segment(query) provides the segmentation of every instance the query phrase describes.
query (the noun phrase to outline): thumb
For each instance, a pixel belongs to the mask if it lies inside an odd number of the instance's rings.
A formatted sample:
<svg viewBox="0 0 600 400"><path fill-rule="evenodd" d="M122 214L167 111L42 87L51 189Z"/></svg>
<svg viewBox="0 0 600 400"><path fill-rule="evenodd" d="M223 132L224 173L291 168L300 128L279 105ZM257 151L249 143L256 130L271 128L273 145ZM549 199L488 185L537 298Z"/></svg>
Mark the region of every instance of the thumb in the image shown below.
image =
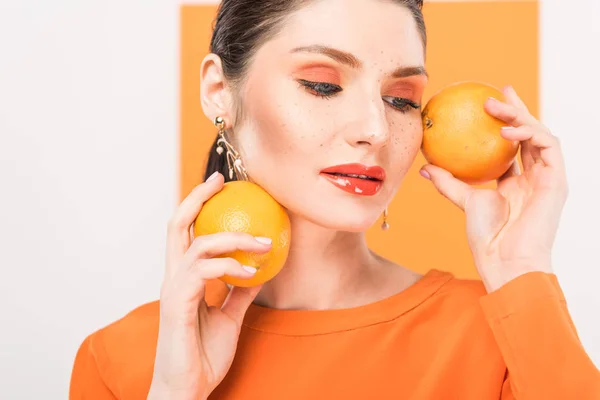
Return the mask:
<svg viewBox="0 0 600 400"><path fill-rule="evenodd" d="M222 312L241 325L247 310L260 291L262 285L252 287L232 287L221 308Z"/></svg>
<svg viewBox="0 0 600 400"><path fill-rule="evenodd" d="M439 167L429 164L421 167L420 174L425 178L430 180L439 192L462 210L464 211L467 200L474 189L466 183L456 178L449 172Z"/></svg>

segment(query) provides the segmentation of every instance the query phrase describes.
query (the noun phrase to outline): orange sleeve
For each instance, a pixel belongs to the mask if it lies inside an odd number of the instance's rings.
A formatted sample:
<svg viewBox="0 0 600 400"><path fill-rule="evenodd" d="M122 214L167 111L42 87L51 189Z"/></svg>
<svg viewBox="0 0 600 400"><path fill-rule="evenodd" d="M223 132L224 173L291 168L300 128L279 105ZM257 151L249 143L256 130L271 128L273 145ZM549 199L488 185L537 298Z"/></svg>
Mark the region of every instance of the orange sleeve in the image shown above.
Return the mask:
<svg viewBox="0 0 600 400"><path fill-rule="evenodd" d="M597 369L581 344L567 308L566 302L554 275L537 272L531 272L517 278L497 290L483 297L481 301L484 312L506 364L508 372L503 391L502 400L515 399L519 400L536 399L600 399L600 371Z"/></svg>
<svg viewBox="0 0 600 400"><path fill-rule="evenodd" d="M104 382L100 373L95 353L92 346L93 340L93 334L84 340L77 352L72 370L69 393L69 400L118 400Z"/></svg>

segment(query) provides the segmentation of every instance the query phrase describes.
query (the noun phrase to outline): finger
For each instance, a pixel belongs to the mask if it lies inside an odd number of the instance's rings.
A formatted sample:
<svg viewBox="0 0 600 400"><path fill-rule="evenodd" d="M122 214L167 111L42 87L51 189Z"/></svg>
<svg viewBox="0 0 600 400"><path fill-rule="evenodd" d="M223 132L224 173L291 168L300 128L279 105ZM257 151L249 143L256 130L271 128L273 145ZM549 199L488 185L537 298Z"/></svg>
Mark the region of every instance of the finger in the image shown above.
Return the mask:
<svg viewBox="0 0 600 400"><path fill-rule="evenodd" d="M222 174L217 174L210 177L206 182L195 187L185 199L181 203L178 207L168 225L167 240L167 269L171 265L175 265L183 256L191 243L190 230L193 223L200 211L203 204L215 194L221 190L223 186L224 180Z"/></svg>
<svg viewBox="0 0 600 400"><path fill-rule="evenodd" d="M523 110L528 113L529 113L528 107L526 105L518 95L515 89L511 86L506 86L503 90L506 100L507 103L512 105Z"/></svg>
<svg viewBox="0 0 600 400"><path fill-rule="evenodd" d="M178 270L172 279L165 284L165 287L176 288L179 296L183 296L184 301L188 301L191 299L199 299L203 298L205 285L207 281L224 277L225 275L243 279L248 279L254 276L258 270L254 267L241 265L236 259L225 257L227 258L218 258L199 260L191 265L190 268Z"/></svg>
<svg viewBox="0 0 600 400"><path fill-rule="evenodd" d="M247 288L243 287L233 287L222 305L221 310L240 326L246 313L246 312L262 288L262 285Z"/></svg>
<svg viewBox="0 0 600 400"><path fill-rule="evenodd" d="M535 155L539 150L539 157L546 166L560 168L563 166L563 158L558 139L540 124L533 126L506 127L501 130L501 136L508 140L526 142L531 146L528 150L536 162Z"/></svg>
<svg viewBox="0 0 600 400"><path fill-rule="evenodd" d="M195 314L200 303L204 298L205 294L206 282L210 280L217 279L227 275L241 279L248 279L253 277L257 271L255 268L241 265L239 262L231 258L213 258L215 259L203 260L194 264L192 268L179 270L170 280L164 282L161 291L161 303L164 307L164 314L168 317L179 315L189 316Z"/></svg>
<svg viewBox="0 0 600 400"><path fill-rule="evenodd" d="M524 141L526 142L521 142L521 146L520 150L522 163L525 170L529 170L533 166L535 162L535 158L539 157L539 150L534 147L530 142Z"/></svg>
<svg viewBox="0 0 600 400"><path fill-rule="evenodd" d="M239 250L262 254L268 252L272 246L272 241L268 238L255 237L249 234L240 232L223 232L215 234L205 235L196 238L182 260L182 265L189 266L200 259L206 259L214 257Z"/></svg>
<svg viewBox="0 0 600 400"><path fill-rule="evenodd" d="M519 164L517 160L514 160L513 162L505 173L497 180L498 184L509 178L514 177L520 175L521 171L520 165Z"/></svg>
<svg viewBox="0 0 600 400"><path fill-rule="evenodd" d="M221 278L227 275L228 276L244 279L248 279L256 275L257 269L251 266L246 266L241 264L236 260L232 258L212 258L214 259L201 260L193 264L190 270L192 276L191 281L201 282L205 282L209 280ZM182 279L188 279L186 277Z"/></svg>
<svg viewBox="0 0 600 400"><path fill-rule="evenodd" d="M473 190L468 184L456 178L446 170L433 165L426 165L421 170L421 174L426 178L431 180L433 184L439 192L453 203L464 211L467 200Z"/></svg>
<svg viewBox="0 0 600 400"><path fill-rule="evenodd" d="M487 113L496 118L506 123L507 125L517 127L524 125L535 125L539 122L525 109L520 108L514 105L490 97L484 104L484 107Z"/></svg>

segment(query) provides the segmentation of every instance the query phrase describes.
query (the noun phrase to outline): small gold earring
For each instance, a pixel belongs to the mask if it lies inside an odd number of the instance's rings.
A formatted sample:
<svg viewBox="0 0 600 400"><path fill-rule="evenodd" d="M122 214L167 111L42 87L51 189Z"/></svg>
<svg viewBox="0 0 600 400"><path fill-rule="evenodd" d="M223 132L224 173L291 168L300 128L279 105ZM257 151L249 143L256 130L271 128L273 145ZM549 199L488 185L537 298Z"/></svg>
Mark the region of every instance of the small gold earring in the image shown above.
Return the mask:
<svg viewBox="0 0 600 400"><path fill-rule="evenodd" d="M223 118L218 115L215 119L214 124L218 129L218 136L216 152L221 156L225 150L226 154L229 173L229 180L233 180L235 172L236 180L241 180L248 181L248 176L239 154L227 140L225 134L225 122Z"/></svg>
<svg viewBox="0 0 600 400"><path fill-rule="evenodd" d="M387 208L385 208L383 214L383 221L381 227L382 230L385 231L389 230L390 226L388 222L387 223L388 212Z"/></svg>

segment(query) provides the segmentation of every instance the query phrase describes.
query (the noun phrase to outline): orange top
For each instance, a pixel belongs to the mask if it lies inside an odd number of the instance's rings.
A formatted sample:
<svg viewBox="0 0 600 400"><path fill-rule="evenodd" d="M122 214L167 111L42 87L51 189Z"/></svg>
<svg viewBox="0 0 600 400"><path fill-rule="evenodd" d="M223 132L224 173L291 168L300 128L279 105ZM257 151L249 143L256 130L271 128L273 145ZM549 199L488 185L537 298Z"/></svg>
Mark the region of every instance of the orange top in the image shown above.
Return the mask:
<svg viewBox="0 0 600 400"><path fill-rule="evenodd" d="M489 295L479 281L460 280L445 272L433 270L410 288L386 299L357 308L321 311L291 311L267 309L253 304L247 312L234 362L227 376L210 398L231 400L384 399L458 399L465 400L510 399L600 399L600 373L582 347L568 312L564 297L554 275L532 272L515 279ZM158 301L136 309L123 318L87 337L77 353L71 380L70 400L146 399L151 382L159 322ZM223 300L228 289L217 280L207 287L207 301L215 306Z"/></svg>

